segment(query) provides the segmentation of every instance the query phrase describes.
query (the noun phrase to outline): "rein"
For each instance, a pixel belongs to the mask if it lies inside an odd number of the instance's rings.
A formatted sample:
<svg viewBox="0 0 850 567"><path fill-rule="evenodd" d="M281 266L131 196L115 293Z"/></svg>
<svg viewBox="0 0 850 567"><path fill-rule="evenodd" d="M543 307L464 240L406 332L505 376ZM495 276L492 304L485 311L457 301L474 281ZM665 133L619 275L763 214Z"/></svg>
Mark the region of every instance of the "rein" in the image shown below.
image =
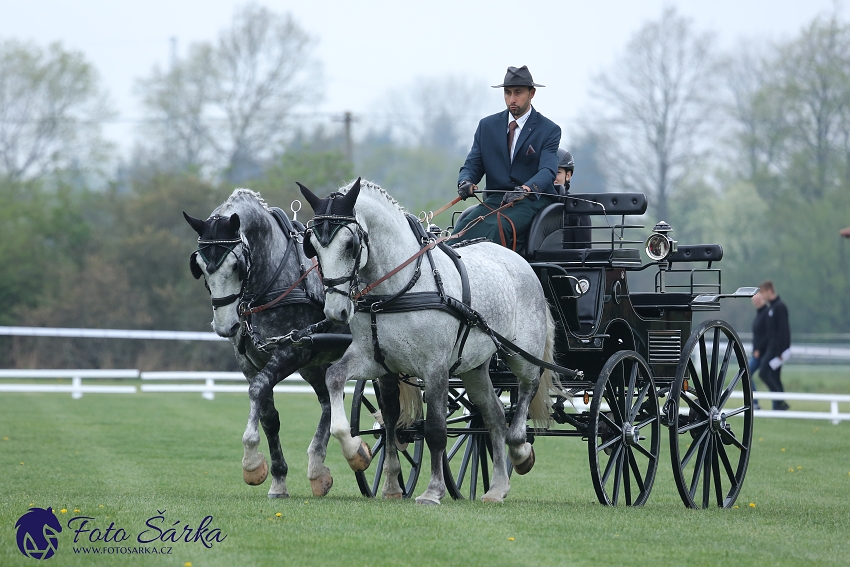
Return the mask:
<svg viewBox="0 0 850 567"><path fill-rule="evenodd" d="M318 264L314 257L311 267L302 273L302 274L288 289L271 301L263 305L246 309L240 313L240 317L257 313L269 309L288 296L307 276L310 272L318 267Z"/></svg>

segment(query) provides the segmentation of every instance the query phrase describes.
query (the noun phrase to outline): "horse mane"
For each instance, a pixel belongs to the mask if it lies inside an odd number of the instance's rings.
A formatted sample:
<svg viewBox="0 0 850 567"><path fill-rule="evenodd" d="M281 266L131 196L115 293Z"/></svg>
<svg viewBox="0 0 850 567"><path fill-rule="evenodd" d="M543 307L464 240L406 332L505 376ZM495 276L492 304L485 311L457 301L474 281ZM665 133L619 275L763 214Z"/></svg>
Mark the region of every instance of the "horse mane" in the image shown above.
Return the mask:
<svg viewBox="0 0 850 567"><path fill-rule="evenodd" d="M257 192L247 188L236 188L233 192L219 208L224 208L228 206L234 206L236 200L244 196L251 197L256 200L261 207L268 212L270 212L268 204L264 200L261 195Z"/></svg>
<svg viewBox="0 0 850 567"><path fill-rule="evenodd" d="M377 184L368 180L361 180L360 183L361 190L366 189L372 190L385 197L388 202L396 207L400 212L405 213L405 209L390 195L381 187ZM339 189L339 193L346 194L357 180L353 180L343 187Z"/></svg>

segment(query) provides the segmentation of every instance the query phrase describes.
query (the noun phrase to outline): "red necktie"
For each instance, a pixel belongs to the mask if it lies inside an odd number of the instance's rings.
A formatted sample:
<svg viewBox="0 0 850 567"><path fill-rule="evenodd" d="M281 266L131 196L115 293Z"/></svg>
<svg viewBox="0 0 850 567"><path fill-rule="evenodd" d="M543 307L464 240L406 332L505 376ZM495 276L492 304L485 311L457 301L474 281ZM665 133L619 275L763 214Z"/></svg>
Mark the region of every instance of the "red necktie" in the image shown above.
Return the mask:
<svg viewBox="0 0 850 567"><path fill-rule="evenodd" d="M512 120L509 124L509 130L507 142L508 146L509 156L512 162L513 155L512 157L512 150L514 135L515 131L518 126L516 120Z"/></svg>

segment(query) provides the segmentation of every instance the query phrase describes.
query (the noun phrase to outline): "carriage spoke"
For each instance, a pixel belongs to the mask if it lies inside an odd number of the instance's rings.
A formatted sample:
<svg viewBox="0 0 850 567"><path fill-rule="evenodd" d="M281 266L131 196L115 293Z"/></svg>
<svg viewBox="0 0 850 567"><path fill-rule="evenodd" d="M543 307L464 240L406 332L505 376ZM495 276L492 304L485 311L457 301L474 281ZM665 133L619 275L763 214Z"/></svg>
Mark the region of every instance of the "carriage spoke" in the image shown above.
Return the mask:
<svg viewBox="0 0 850 567"><path fill-rule="evenodd" d="M616 457L614 460L616 464L616 469L614 477L614 482L612 503L615 507L618 503L621 484L621 480L623 472L623 455L622 446L620 446Z"/></svg>
<svg viewBox="0 0 850 567"><path fill-rule="evenodd" d="M628 461L631 452L626 447L623 453L623 461L622 470L624 490L627 507L632 505L631 486L629 471L629 465Z"/></svg>
<svg viewBox="0 0 850 567"><path fill-rule="evenodd" d="M370 399L364 396L362 399L362 404L366 407L370 414L374 417L374 415L378 410L374 404L372 403Z"/></svg>
<svg viewBox="0 0 850 567"><path fill-rule="evenodd" d="M681 434L700 427L707 425L709 420L707 419L697 422L693 422L677 429L678 433Z"/></svg>
<svg viewBox="0 0 850 567"><path fill-rule="evenodd" d="M697 488L699 484L700 475L704 466L708 445L708 440L704 443L700 443L697 461L695 465L689 492L690 494L690 498L693 500ZM705 432L701 438L701 441L706 436L707 432Z"/></svg>
<svg viewBox="0 0 850 567"><path fill-rule="evenodd" d="M719 389L718 384L720 381L720 377L718 373L718 368L719 360L718 360L720 336L720 330L719 326L714 328L712 347L711 358L710 374L708 382L709 386L709 391L711 395L711 405L715 405L719 394Z"/></svg>
<svg viewBox="0 0 850 567"><path fill-rule="evenodd" d="M607 423L607 425L615 431L621 429L621 425L614 422L608 415L604 413L600 413L599 416L600 421L603 421Z"/></svg>
<svg viewBox="0 0 850 567"><path fill-rule="evenodd" d="M638 368L638 364L632 360L632 366L629 378L628 388L626 393L624 411L627 421L631 421L631 411L634 398L634 392L636 384Z"/></svg>
<svg viewBox="0 0 850 567"><path fill-rule="evenodd" d="M725 448L722 443L719 446L719 455L724 467L726 473L732 486L733 487L737 486L738 483L735 477L735 474L733 470L727 454Z"/></svg>
<svg viewBox="0 0 850 567"><path fill-rule="evenodd" d="M622 445L618 444L610 458L607 464L603 475L601 484L604 486L607 483L611 473L615 466L617 460L622 449Z"/></svg>
<svg viewBox="0 0 850 567"><path fill-rule="evenodd" d="M709 360L707 354L706 348L705 334L699 337L699 351L702 381L700 388L703 394L701 397L708 408L712 405L712 401L708 396L711 392L712 377L709 366Z"/></svg>
<svg viewBox="0 0 850 567"><path fill-rule="evenodd" d="M689 407L689 408L700 411L703 415L708 416L708 411L699 404L698 400L696 400L682 392L680 399L684 401Z"/></svg>
<svg viewBox="0 0 850 567"><path fill-rule="evenodd" d="M413 466L417 466L418 464L413 457L412 457L407 449L404 450L399 452L405 457L405 458L409 464Z"/></svg>
<svg viewBox="0 0 850 567"><path fill-rule="evenodd" d="M612 415L617 422L616 428L620 428L623 423L623 416L617 403L617 396L613 386L610 381L605 385L606 393L604 396L605 400L607 401Z"/></svg>
<svg viewBox="0 0 850 567"><path fill-rule="evenodd" d="M469 446L472 448L470 462L471 466L469 480L469 497L470 501L474 501L477 496L477 486L478 472L479 446L475 439L470 441Z"/></svg>
<svg viewBox="0 0 850 567"><path fill-rule="evenodd" d="M658 415L651 415L646 419L636 424L635 425L636 428L641 429L648 425L649 424L654 422L658 419Z"/></svg>
<svg viewBox="0 0 850 567"><path fill-rule="evenodd" d="M731 357L733 350L734 342L727 338L727 344L717 381L717 388L715 400L716 400L718 406L722 405L720 401L721 392L722 393L730 362Z"/></svg>
<svg viewBox="0 0 850 567"><path fill-rule="evenodd" d="M637 444L633 446L633 448L638 450L638 451L649 459L654 460L655 458L646 448L639 444Z"/></svg>
<svg viewBox="0 0 850 567"><path fill-rule="evenodd" d="M701 448L704 439L708 433L706 429L701 435L698 440L696 440L692 443L681 462L681 468L683 469L688 463L696 450Z"/></svg>
<svg viewBox="0 0 850 567"><path fill-rule="evenodd" d="M621 442L622 440L620 436L615 435L610 439L597 447L597 453L606 449L617 443Z"/></svg>
<svg viewBox="0 0 850 567"><path fill-rule="evenodd" d="M636 400L633 405L630 406L629 417L629 421L631 422L635 420L646 397L646 395L650 387L650 382L646 381L642 386Z"/></svg>
<svg viewBox="0 0 850 567"><path fill-rule="evenodd" d="M703 502L702 507L706 509L709 505L711 486L711 466L714 438L710 436L706 443L707 449L703 463Z"/></svg>
<svg viewBox="0 0 850 567"><path fill-rule="evenodd" d="M728 412L725 412L727 418L735 416L748 410L750 406L744 406L737 408Z"/></svg>
<svg viewBox="0 0 850 567"><path fill-rule="evenodd" d="M711 404L703 388L703 383L700 379L692 360L688 360L688 372L693 387L696 391L696 396L702 406L706 408L712 407Z"/></svg>
<svg viewBox="0 0 850 567"><path fill-rule="evenodd" d="M718 456L718 451L716 448L713 452L711 461L715 487L715 493L718 507L723 507L723 494L721 481L720 464ZM722 443L717 440L715 442L715 447L721 447Z"/></svg>
<svg viewBox="0 0 850 567"><path fill-rule="evenodd" d="M738 384L743 376L745 372L745 368L740 368L737 373L735 377L724 391L718 403L718 408L723 407L727 402L731 394L734 389Z"/></svg>
<svg viewBox="0 0 850 567"><path fill-rule="evenodd" d="M382 476L383 469L386 455L386 451L381 451L377 462L375 468L375 472L372 490L372 494L377 496ZM382 437L379 443L381 443L384 438Z"/></svg>
<svg viewBox="0 0 850 567"><path fill-rule="evenodd" d="M736 446L736 447L742 451L746 451L748 449L744 445L740 443L735 436L725 429L721 429L720 432L721 437L725 440Z"/></svg>
<svg viewBox="0 0 850 567"><path fill-rule="evenodd" d="M641 493L645 492L645 487L643 479L641 473L634 455L631 450L629 452L629 462L638 487ZM651 460L652 458L647 452L646 454ZM635 447L640 447L639 445Z"/></svg>

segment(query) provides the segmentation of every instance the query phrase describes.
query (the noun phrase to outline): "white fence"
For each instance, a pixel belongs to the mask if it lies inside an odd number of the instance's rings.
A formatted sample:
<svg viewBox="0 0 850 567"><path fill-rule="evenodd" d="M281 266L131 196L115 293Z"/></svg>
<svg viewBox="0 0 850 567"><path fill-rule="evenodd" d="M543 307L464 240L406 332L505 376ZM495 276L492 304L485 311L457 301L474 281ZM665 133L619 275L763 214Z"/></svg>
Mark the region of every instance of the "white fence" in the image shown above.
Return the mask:
<svg viewBox="0 0 850 567"><path fill-rule="evenodd" d="M243 375L237 372L141 372L137 370L0 370L0 392L35 393L70 393L75 400L86 394L104 393L113 394L160 393L200 393L204 399L213 400L216 393L232 393L247 394L248 386ZM755 411L755 416L764 417L828 420L835 424L850 420L850 413L839 412L839 403L850 404L850 394L824 394L787 392L779 393L756 391L754 397L762 401L780 399L795 401L821 402L829 405L829 411L778 411L763 409ZM275 386L274 393L314 393L312 389L297 372ZM119 381L130 380L141 381L139 388L135 385L102 385L84 384L82 380L91 381L104 380ZM586 409L580 396L574 399L577 410ZM66 380L64 384L50 384L36 383L45 380ZM354 383L346 385L345 391L350 394L354 392ZM27 383L4 383L14 379L31 381ZM732 392L732 397L743 399L743 392ZM372 389L367 387L367 393L372 393Z"/></svg>

